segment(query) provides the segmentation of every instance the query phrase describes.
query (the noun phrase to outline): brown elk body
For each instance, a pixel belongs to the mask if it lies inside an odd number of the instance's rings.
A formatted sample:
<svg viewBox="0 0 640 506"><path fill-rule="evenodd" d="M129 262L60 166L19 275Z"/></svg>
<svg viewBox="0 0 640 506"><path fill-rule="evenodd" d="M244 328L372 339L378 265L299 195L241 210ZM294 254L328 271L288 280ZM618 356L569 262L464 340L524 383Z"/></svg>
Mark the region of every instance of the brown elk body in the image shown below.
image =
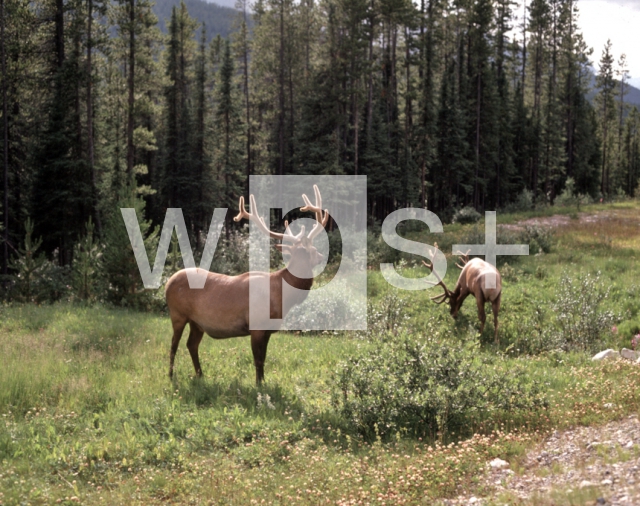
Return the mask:
<svg viewBox="0 0 640 506"><path fill-rule="evenodd" d="M491 264L479 258L468 260L467 256L463 254L463 264L458 266L462 269L454 290L450 291L438 276L433 269L433 262L425 265L431 269L439 280L437 284L444 289L444 293L431 298L438 304L445 302L449 303L451 315L456 318L465 299L470 295L475 296L478 312L478 316L481 323L480 333L483 332L486 319L485 306L486 302L491 302L494 318L495 340L498 344L498 319L501 297L501 277L499 271ZM487 288L485 284L485 278L493 272L495 276L495 288Z"/></svg>
<svg viewBox="0 0 640 506"><path fill-rule="evenodd" d="M260 272L248 272L235 277L207 271L207 280L203 289L191 289L188 282L187 270L183 269L172 276L166 284L165 293L173 329L173 337L171 347L169 377L173 376L175 355L185 327L188 323L190 327L187 345L197 376L203 375L197 351L205 333L216 340L250 335L256 373L256 384L260 384L264 378L264 365L269 339L274 330L249 330L249 286L251 278L268 278L270 293L264 295L265 300L269 297L269 311L271 319L283 319L290 309L305 300L313 283L313 268L322 262L323 257L312 244L313 239L328 222L328 212L321 209L321 196L315 185L316 205L312 205L303 194L306 205L300 211L315 211L318 223L306 237L303 226L301 233L297 235L275 233L267 229L263 219L258 216L254 197L250 197L251 213L246 213L244 206L244 198L240 198L240 212L235 220L246 218L255 222L261 231L279 240L288 240L291 244L276 244L278 249L289 254L291 258L287 267L272 273ZM300 291L283 296L283 281Z"/></svg>

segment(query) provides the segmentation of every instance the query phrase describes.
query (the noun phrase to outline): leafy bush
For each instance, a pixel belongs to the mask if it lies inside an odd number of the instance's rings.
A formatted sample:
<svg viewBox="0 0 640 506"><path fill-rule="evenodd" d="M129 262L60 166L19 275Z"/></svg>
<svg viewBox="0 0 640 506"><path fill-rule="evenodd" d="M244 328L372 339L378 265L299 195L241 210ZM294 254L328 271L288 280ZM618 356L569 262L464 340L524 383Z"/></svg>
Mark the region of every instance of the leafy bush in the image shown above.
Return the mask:
<svg viewBox="0 0 640 506"><path fill-rule="evenodd" d="M518 212L522 212L529 211L533 209L533 192L525 188L517 197L515 201L510 203L505 206L504 211L509 213Z"/></svg>
<svg viewBox="0 0 640 506"><path fill-rule="evenodd" d="M587 274L576 279L564 274L559 284L557 300L551 307L557 316L556 320L561 334L563 348L567 350L572 349L588 351L595 351L601 345L604 332L611 329L617 318L614 312L602 310L600 305L609 297L610 287L605 287L599 272L595 275Z"/></svg>
<svg viewBox="0 0 640 506"><path fill-rule="evenodd" d="M401 257L402 253L398 250L391 247L384 241L378 228L377 230L368 230L367 237L367 265L378 267L380 263L396 263Z"/></svg>
<svg viewBox="0 0 640 506"><path fill-rule="evenodd" d="M328 285L325 292L312 290L304 304L292 308L286 317L286 327L292 329L304 329L308 326L307 322L314 322L316 327L325 327L334 325L334 328L350 325L359 320L358 316L364 313L364 299L356 296L345 279L332 282Z"/></svg>
<svg viewBox="0 0 640 506"><path fill-rule="evenodd" d="M566 206L577 205L579 211L581 205L591 203L591 196L577 192L575 185L575 180L569 176L565 183L565 187L561 194L556 198L555 203L562 206Z"/></svg>
<svg viewBox="0 0 640 506"><path fill-rule="evenodd" d="M144 216L145 201L129 188L124 188L114 208L118 210L107 214L104 225L104 248L102 258L102 273L108 285L106 292L106 299L113 304L145 310L158 309L158 304L162 305L162 299L156 296L156 290L145 290L125 224L119 209L124 208L134 208L138 217ZM159 241L159 227L153 228L150 220L139 219L139 225L147 255L152 266Z"/></svg>
<svg viewBox="0 0 640 506"><path fill-rule="evenodd" d="M245 226L242 231L230 230L228 236L223 234L220 238L214 256L210 270L216 272L231 275L235 275L249 271L249 237L248 230Z"/></svg>
<svg viewBox="0 0 640 506"><path fill-rule="evenodd" d="M96 242L94 235L94 227L91 217L86 224L86 235L74 246L74 252L72 274L73 287L77 296L82 300L95 300L98 296L100 292L98 278L101 268L102 246Z"/></svg>
<svg viewBox="0 0 640 506"><path fill-rule="evenodd" d="M527 244L529 247L529 254L534 255L540 253L549 253L552 248L554 240L554 235L552 229L536 225L525 226L524 229L516 231L500 227L498 228L497 241L500 244ZM482 232L478 230L469 235L469 239L480 240L483 244L483 238L481 241L481 236ZM514 262L518 260L513 259Z"/></svg>
<svg viewBox="0 0 640 506"><path fill-rule="evenodd" d="M546 404L538 384L528 382L520 369L503 370L495 358L480 354L477 342L473 341L462 345L421 338L404 333L395 337L374 341L370 347L340 365L333 390L332 401L346 421L365 437L371 439L378 437L387 438L397 433L431 437L438 435L442 438L450 431L487 418L494 411L532 410Z"/></svg>
<svg viewBox="0 0 640 506"><path fill-rule="evenodd" d="M41 238L34 240L32 237L34 225L30 218L26 220L25 227L25 235L23 246L19 247L17 256L9 262L9 268L13 271L8 280L8 296L13 299L25 302L53 302L68 295L70 287L70 270L68 266L59 266L57 259L57 249L54 253L53 261L48 260L44 254L39 251L42 242Z"/></svg>
<svg viewBox="0 0 640 506"><path fill-rule="evenodd" d="M396 335L403 330L407 330L408 322L410 318L406 311L406 307L408 302L406 297L402 297L393 292L388 292L380 301L369 301L368 306L368 329L367 334L378 337L390 335Z"/></svg>
<svg viewBox="0 0 640 506"><path fill-rule="evenodd" d="M476 223L482 218L481 214L476 211L473 207L467 206L457 211L454 215L452 221L454 223L467 224Z"/></svg>
<svg viewBox="0 0 640 506"><path fill-rule="evenodd" d="M553 232L550 228L533 225L535 226L526 226L524 230L519 235L518 239L520 243L524 243L529 245L529 254L536 254L541 252L548 253L551 251L553 240Z"/></svg>
<svg viewBox="0 0 640 506"><path fill-rule="evenodd" d="M529 355L536 355L546 352L561 351L563 343L560 333L555 329L543 302L531 300L527 297L526 305L530 308L530 311L504 312L500 324L500 338L502 343L508 343L505 352L512 356Z"/></svg>

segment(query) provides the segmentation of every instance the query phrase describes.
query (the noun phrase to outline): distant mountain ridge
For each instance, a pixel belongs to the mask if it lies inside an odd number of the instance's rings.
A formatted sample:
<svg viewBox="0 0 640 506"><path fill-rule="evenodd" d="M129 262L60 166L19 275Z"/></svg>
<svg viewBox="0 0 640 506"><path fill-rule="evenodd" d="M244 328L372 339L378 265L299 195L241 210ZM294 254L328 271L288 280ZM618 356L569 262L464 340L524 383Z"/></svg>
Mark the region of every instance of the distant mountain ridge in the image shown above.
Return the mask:
<svg viewBox="0 0 640 506"><path fill-rule="evenodd" d="M240 12L229 6L220 5L202 0L183 0L191 17L197 20L200 24L205 23L207 37L207 41L211 41L218 34L226 39L231 33L233 28L233 24ZM167 25L171 17L172 8L180 5L180 0L157 0L153 8L154 12L158 17L159 22L158 25L163 33L167 33ZM233 0L219 0L226 5L233 5ZM250 16L248 22L250 29L252 25L252 20Z"/></svg>
<svg viewBox="0 0 640 506"><path fill-rule="evenodd" d="M640 89L637 88L631 85L627 82L625 85L625 95L624 99L625 103L630 105L631 107L636 106L640 111ZM587 94L587 99L592 103L598 92L596 85L596 77L594 73L591 73L589 81L589 90Z"/></svg>
<svg viewBox="0 0 640 506"><path fill-rule="evenodd" d="M625 94L625 102L638 107L640 111L640 89L637 88L627 83L625 86L626 89Z"/></svg>

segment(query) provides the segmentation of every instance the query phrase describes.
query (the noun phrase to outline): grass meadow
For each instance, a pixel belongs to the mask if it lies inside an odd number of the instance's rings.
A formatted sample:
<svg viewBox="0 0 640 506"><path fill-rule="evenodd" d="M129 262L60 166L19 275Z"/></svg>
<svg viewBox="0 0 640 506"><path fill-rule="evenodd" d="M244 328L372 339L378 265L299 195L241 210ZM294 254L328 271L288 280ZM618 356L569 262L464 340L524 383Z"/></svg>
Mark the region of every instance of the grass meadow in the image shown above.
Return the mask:
<svg viewBox="0 0 640 506"><path fill-rule="evenodd" d="M514 470L527 449L551 431L581 424L596 425L638 412L640 401L640 367L629 361L591 362L593 352L607 347L632 348L631 339L640 332L640 208L639 202L552 210L568 216L568 222L554 230L552 236L505 227L505 233L529 233L533 245L530 257L499 259L503 280L500 347L493 344L493 324L488 304L485 333L480 337L474 299L467 300L457 321L450 318L447 310L428 301L435 291L399 292L385 282L377 268L368 270L371 332L275 334L271 339L265 369L266 383L257 389L249 338L204 341L200 348L204 377L196 380L184 337L177 355L174 381L167 378L171 327L167 314L140 313L97 305L88 307L66 303L50 305L4 305L0 310L0 504L238 504L433 504L466 491L490 498L492 492L481 479L494 456L510 461ZM513 399L480 409L465 384L434 397L434 422L424 431L417 419L387 415L398 422L397 431L374 424L374 433L364 431L360 411L379 416L369 396L351 411L345 408L344 370L352 357L366 357L370 365L385 364L384 350L393 350L395 339L464 351L471 371L476 361L489 364L494 389L501 390L498 378L517 370L524 385L535 385L539 402L522 407ZM451 244L484 234L480 225L445 225L445 233L434 237L418 229L405 232L411 238L437 244L447 253ZM511 225L552 212L499 215L497 223ZM397 262L408 276L425 274L410 257ZM465 403L458 417L445 423L441 414L457 409L457 402ZM452 288L458 272L450 261L446 282ZM370 382L375 386L388 380L383 371ZM354 369L365 384L369 369Z"/></svg>

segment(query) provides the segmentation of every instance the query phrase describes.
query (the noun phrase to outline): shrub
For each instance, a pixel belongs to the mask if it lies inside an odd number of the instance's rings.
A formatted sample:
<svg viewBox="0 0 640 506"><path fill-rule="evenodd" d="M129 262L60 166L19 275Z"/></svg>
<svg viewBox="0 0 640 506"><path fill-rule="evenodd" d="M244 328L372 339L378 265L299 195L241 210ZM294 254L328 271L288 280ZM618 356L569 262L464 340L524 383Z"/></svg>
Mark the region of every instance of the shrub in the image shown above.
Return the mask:
<svg viewBox="0 0 640 506"><path fill-rule="evenodd" d="M476 223L482 218L481 214L476 211L473 207L467 206L457 211L454 215L452 221L454 223L467 224Z"/></svg>
<svg viewBox="0 0 640 506"><path fill-rule="evenodd" d="M408 302L406 297L402 297L393 292L388 292L381 300L368 303L368 329L367 334L377 337L387 336L388 334L396 335L400 332L407 329L408 322L410 318L406 311L406 307Z"/></svg>
<svg viewBox="0 0 640 506"><path fill-rule="evenodd" d="M553 240L553 231L549 228L533 225L535 226L526 226L524 230L519 235L519 242L528 244L530 249L530 254L536 254L541 252L548 253L551 251Z"/></svg>
<svg viewBox="0 0 640 506"><path fill-rule="evenodd" d="M529 245L529 254L534 255L542 252L547 253L551 252L554 236L551 228L534 225L532 226L526 226L523 230L517 231L510 230L503 227L498 228L497 240L499 244L525 244ZM469 235L469 239L480 240L480 244L485 241L481 238L482 231L478 231Z"/></svg>
<svg viewBox="0 0 640 506"><path fill-rule="evenodd" d="M589 204L591 200L590 196L577 192L574 179L570 177L566 179L564 191L556 198L555 204L556 203L562 206L567 206L576 205L579 211L581 205Z"/></svg>
<svg viewBox="0 0 640 506"><path fill-rule="evenodd" d="M221 235L214 256L210 269L211 271L230 275L235 275L249 271L249 236L247 227L243 227L243 231L230 230L228 235Z"/></svg>
<svg viewBox="0 0 640 506"><path fill-rule="evenodd" d="M93 300L98 296L100 291L98 287L98 275L101 269L102 248L96 241L94 235L94 225L90 217L86 226L86 235L75 245L72 270L73 274L72 280L74 289L77 296L82 300Z"/></svg>
<svg viewBox="0 0 640 506"><path fill-rule="evenodd" d="M129 188L124 188L119 196L115 210L106 216L104 227L104 248L102 258L102 272L108 287L106 291L106 297L108 301L116 305L131 307L137 309L149 310L158 307L158 303L162 300L155 297L156 291L145 289L142 280L123 218L119 210L123 208L134 208L138 217L144 216L145 201ZM140 219L139 224L145 247L151 266L153 266L154 254L157 250L159 238L159 229L152 227L151 221Z"/></svg>
<svg viewBox="0 0 640 506"><path fill-rule="evenodd" d="M347 422L367 439L378 437L387 438L399 433L431 437L438 435L443 439L449 431L467 426L486 418L494 411L531 410L546 404L537 383L528 382L520 369L502 370L494 357L479 354L479 346L474 340L466 344L452 344L402 333L395 337L374 341L370 347L340 365L334 385L332 402Z"/></svg>
<svg viewBox="0 0 640 506"><path fill-rule="evenodd" d="M529 211L533 209L533 193L529 190L525 188L517 197L515 201L510 203L505 206L504 210L509 213L518 212L522 212Z"/></svg>
<svg viewBox="0 0 640 506"><path fill-rule="evenodd" d="M572 349L587 351L595 351L601 343L603 334L606 330L610 329L618 317L610 311L601 310L601 304L609 297L610 287L605 288L599 272L595 275L587 274L576 279L564 274L559 284L557 300L551 307L557 316L556 320L561 334L563 348L567 350Z"/></svg>
<svg viewBox="0 0 640 506"><path fill-rule="evenodd" d="M54 253L52 261L48 260L44 254L39 251L42 242L40 238L34 240L32 236L34 224L30 218L25 222L25 235L23 246L19 247L16 257L9 262L9 268L14 272L9 276L8 297L25 302L53 302L69 295L70 271L69 266L62 266L58 265L57 249Z"/></svg>
<svg viewBox="0 0 640 506"><path fill-rule="evenodd" d="M306 302L292 308L286 317L286 327L292 329L305 329L307 322L314 321L316 327L327 327L334 324L334 328L352 325L355 321L359 320L358 315L362 315L364 310L364 292L361 297L356 297L347 280L336 280L328 285L325 293L315 290L311 291Z"/></svg>
<svg viewBox="0 0 640 506"><path fill-rule="evenodd" d="M391 247L382 238L379 227L375 230L368 230L367 237L367 266L379 266L380 263L394 263L400 260L402 253L398 250Z"/></svg>

